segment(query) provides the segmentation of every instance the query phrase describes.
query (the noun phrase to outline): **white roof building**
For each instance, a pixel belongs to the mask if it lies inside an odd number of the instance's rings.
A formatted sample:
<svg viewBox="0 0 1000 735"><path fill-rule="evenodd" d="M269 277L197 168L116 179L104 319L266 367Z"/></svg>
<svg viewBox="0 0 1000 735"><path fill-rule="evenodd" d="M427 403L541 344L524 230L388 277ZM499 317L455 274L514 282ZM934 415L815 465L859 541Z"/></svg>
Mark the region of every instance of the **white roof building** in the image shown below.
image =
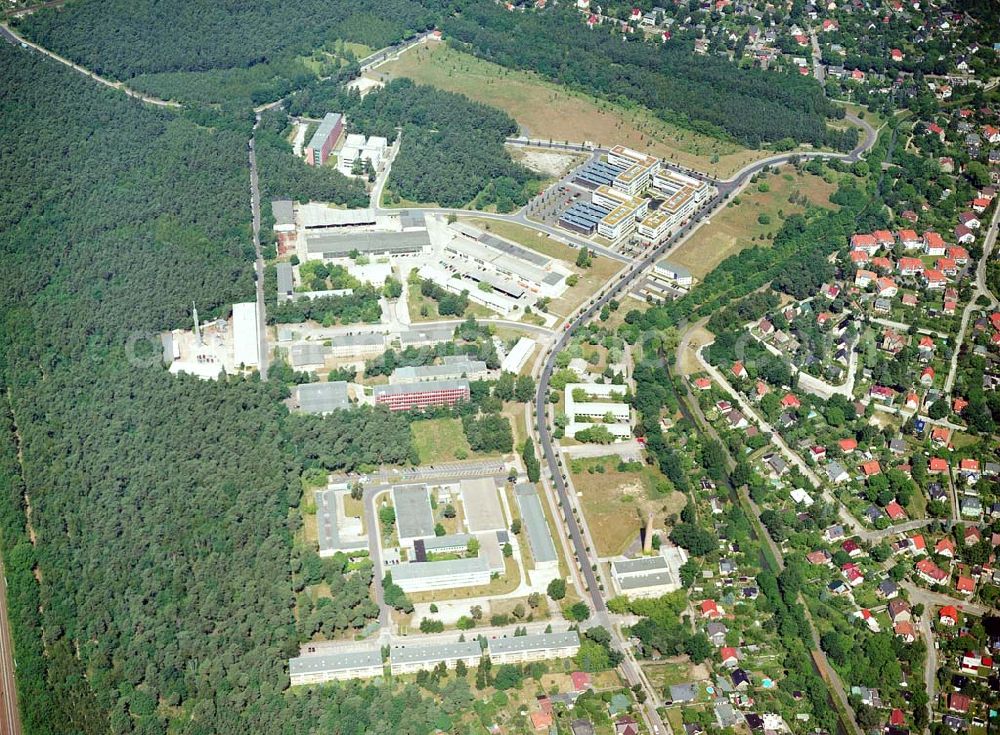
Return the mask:
<svg viewBox="0 0 1000 735"><path fill-rule="evenodd" d="M256 302L233 303L233 327L234 361L235 365L244 365L248 367L254 367L259 365L259 338Z"/></svg>
<svg viewBox="0 0 1000 735"><path fill-rule="evenodd" d="M511 350L508 353L501 363L501 371L518 374L524 366L534 350L536 344L533 339L526 337L521 337Z"/></svg>
<svg viewBox="0 0 1000 735"><path fill-rule="evenodd" d="M596 426L603 426L618 439L626 439L632 436L631 417L631 406L623 400L628 387L622 385L587 383L569 383L565 387L566 415L568 423L565 433L569 436L575 436L577 432ZM578 400L573 394L582 392L585 400Z"/></svg>

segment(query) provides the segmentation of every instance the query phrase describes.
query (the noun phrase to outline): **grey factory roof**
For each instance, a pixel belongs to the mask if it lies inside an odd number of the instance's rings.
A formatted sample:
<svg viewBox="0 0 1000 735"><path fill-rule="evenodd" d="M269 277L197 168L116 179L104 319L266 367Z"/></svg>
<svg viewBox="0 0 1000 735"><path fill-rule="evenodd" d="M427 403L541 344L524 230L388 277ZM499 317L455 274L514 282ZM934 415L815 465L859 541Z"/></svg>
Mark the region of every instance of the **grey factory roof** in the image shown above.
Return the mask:
<svg viewBox="0 0 1000 735"><path fill-rule="evenodd" d="M430 246L430 239L427 230L404 232L367 232L314 235L307 237L307 245L309 253L320 254L325 258L346 257L353 251L366 254L382 254L411 253Z"/></svg>
<svg viewBox="0 0 1000 735"><path fill-rule="evenodd" d="M477 658L482 656L482 649L478 640L471 641L418 645L397 646L390 649L390 663L395 664L433 664L450 659L459 658Z"/></svg>
<svg viewBox="0 0 1000 735"><path fill-rule="evenodd" d="M520 246L483 231L478 228L459 222L450 225L453 229L481 243L489 248L526 261L537 267L544 267L551 259L541 254Z"/></svg>
<svg viewBox="0 0 1000 735"><path fill-rule="evenodd" d="M403 382L438 378L453 377L457 378L467 374L485 373L487 369L485 361L471 360L466 359L462 361L448 362L442 365L408 366L399 367L394 370L393 379Z"/></svg>
<svg viewBox="0 0 1000 735"><path fill-rule="evenodd" d="M297 387L298 401L302 410L308 413L324 413L349 407L347 384L345 381L334 381L334 382L302 384Z"/></svg>
<svg viewBox="0 0 1000 735"><path fill-rule="evenodd" d="M401 210L399 212L400 224L403 229L407 229L426 226L426 220L423 212L419 211Z"/></svg>
<svg viewBox="0 0 1000 735"><path fill-rule="evenodd" d="M515 492L523 521L528 535L529 544L536 563L553 562L557 560L556 551L536 488L533 484L523 483L516 486Z"/></svg>
<svg viewBox="0 0 1000 735"><path fill-rule="evenodd" d="M276 265L277 285L277 291L280 300L281 295L291 294L293 290L293 277L292 264L285 262Z"/></svg>
<svg viewBox="0 0 1000 735"><path fill-rule="evenodd" d="M660 555L648 557L641 557L633 559L616 560L612 562L613 569L618 575L627 574L633 574L651 572L667 569L668 565L665 559Z"/></svg>
<svg viewBox="0 0 1000 735"><path fill-rule="evenodd" d="M391 571L393 582L425 579L443 576L450 577L473 573L489 571L489 560L484 556L473 557L418 563L410 563L394 566Z"/></svg>
<svg viewBox="0 0 1000 735"><path fill-rule="evenodd" d="M308 148L320 148L326 140L335 126L340 122L341 118L340 113L331 113L326 114L317 128L308 145Z"/></svg>
<svg viewBox="0 0 1000 735"><path fill-rule="evenodd" d="M368 667L382 667L381 650L377 649L348 652L333 652L320 655L315 654L296 657L289 660L290 675L301 675L318 674L327 672L348 671Z"/></svg>
<svg viewBox="0 0 1000 735"><path fill-rule="evenodd" d="M374 346L372 345L384 346L385 342L385 337L383 334L371 332L356 333L358 334L343 335L332 338L331 342L333 346L342 347L359 346Z"/></svg>
<svg viewBox="0 0 1000 735"><path fill-rule="evenodd" d="M329 551L347 551L367 549L367 539L360 539L353 541L343 541L340 536L338 512L337 492L333 490L319 490L315 494L318 547L320 552Z"/></svg>
<svg viewBox="0 0 1000 735"><path fill-rule="evenodd" d="M400 343L402 347L439 342L447 342L455 340L455 326L429 326L431 327L414 328L401 332L399 336Z"/></svg>
<svg viewBox="0 0 1000 735"><path fill-rule="evenodd" d="M293 204L292 200L283 199L281 200L274 200L271 204L273 216L277 225L290 225L294 224Z"/></svg>
<svg viewBox="0 0 1000 735"><path fill-rule="evenodd" d="M405 486L395 486L392 491L398 534L401 539L408 538L415 538L434 537L434 529L435 525L428 492L426 485L409 485Z"/></svg>
<svg viewBox="0 0 1000 735"><path fill-rule="evenodd" d="M426 381L410 383L403 383L391 385L379 385L374 387L373 394L376 398L382 395L391 395L455 389L469 389L469 381L463 378L458 379Z"/></svg>
<svg viewBox="0 0 1000 735"><path fill-rule="evenodd" d="M638 589L668 585L673 582L671 575L665 571L651 573L633 575L618 579L618 584L623 589Z"/></svg>
<svg viewBox="0 0 1000 735"><path fill-rule="evenodd" d="M290 359L293 367L299 367L307 365L321 364L325 361L325 357L331 353L331 348L322 344L296 344L291 346L290 351Z"/></svg>
<svg viewBox="0 0 1000 735"><path fill-rule="evenodd" d="M524 636L517 636L489 639L488 644L488 649L491 655L506 653L556 649L580 645L579 634L575 631L565 631L567 632L532 634Z"/></svg>

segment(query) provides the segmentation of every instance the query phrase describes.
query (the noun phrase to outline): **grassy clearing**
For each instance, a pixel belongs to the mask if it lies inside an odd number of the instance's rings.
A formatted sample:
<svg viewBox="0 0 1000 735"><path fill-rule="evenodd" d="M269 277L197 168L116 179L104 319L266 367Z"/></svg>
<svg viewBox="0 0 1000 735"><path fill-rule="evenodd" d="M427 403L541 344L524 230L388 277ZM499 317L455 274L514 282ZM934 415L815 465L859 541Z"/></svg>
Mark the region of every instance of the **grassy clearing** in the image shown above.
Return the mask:
<svg viewBox="0 0 1000 735"><path fill-rule="evenodd" d="M576 268L575 263L579 250L559 242L542 233L522 225L482 218L468 218L469 223L553 258L561 260L578 276L578 282L575 286L568 288L560 298L552 300L548 307L549 312L558 316L565 317L610 281L624 267L624 263L596 254L592 258L592 267L584 269Z"/></svg>
<svg viewBox="0 0 1000 735"><path fill-rule="evenodd" d="M643 669L652 684L658 689L663 689L672 685L683 684L691 681L691 668L689 663L685 661L648 664L644 664Z"/></svg>
<svg viewBox="0 0 1000 735"><path fill-rule="evenodd" d="M533 138L578 141L587 140L606 145L618 143L645 150L679 164L704 170L719 176L727 177L749 163L768 154L763 151L755 151L665 123L648 110L637 106L628 108L571 91L531 73L511 70L455 50L445 45L418 46L368 75L381 81L395 77L408 77L418 82L465 95L470 98L505 110L518 122L524 132Z"/></svg>
<svg viewBox="0 0 1000 735"><path fill-rule="evenodd" d="M443 418L412 422L410 431L422 465L430 465L462 459L460 455L469 456L473 454L464 433L460 418Z"/></svg>
<svg viewBox="0 0 1000 735"><path fill-rule="evenodd" d="M759 191L758 184L751 184L723 210L712 218L710 223L703 226L668 257L671 261L687 267L696 278L701 279L726 258L756 244L768 245L781 226L779 210L786 216L804 211L803 205L790 203L789 198L792 194L805 195L810 203L833 208L828 198L838 186L812 174L795 174L793 166L782 167L778 174L762 179L760 183L767 183L768 192ZM763 224L758 220L762 217L769 219L769 224Z"/></svg>
<svg viewBox="0 0 1000 735"><path fill-rule="evenodd" d="M678 357L678 373L685 376L701 372L702 368L697 359L696 352L697 348L710 343L714 341L714 335L703 327L695 327L688 331L690 335L688 342L689 348L680 353Z"/></svg>
<svg viewBox="0 0 1000 735"><path fill-rule="evenodd" d="M660 496L655 489L664 479L655 468L644 466L638 471L619 472L617 468L620 458L616 456L601 457L571 460L570 468L575 489L582 494L582 506L600 556L613 556L621 553L636 539L650 512L661 515L679 512L686 500L682 493L676 492ZM596 471L603 465L604 472Z"/></svg>
<svg viewBox="0 0 1000 735"><path fill-rule="evenodd" d="M444 317L439 314L437 302L433 299L424 296L420 291L419 285L408 284L407 293L407 306L411 321L415 323L434 321L453 317ZM464 316L474 316L478 318L493 318L498 315L492 310L480 304L470 302Z"/></svg>

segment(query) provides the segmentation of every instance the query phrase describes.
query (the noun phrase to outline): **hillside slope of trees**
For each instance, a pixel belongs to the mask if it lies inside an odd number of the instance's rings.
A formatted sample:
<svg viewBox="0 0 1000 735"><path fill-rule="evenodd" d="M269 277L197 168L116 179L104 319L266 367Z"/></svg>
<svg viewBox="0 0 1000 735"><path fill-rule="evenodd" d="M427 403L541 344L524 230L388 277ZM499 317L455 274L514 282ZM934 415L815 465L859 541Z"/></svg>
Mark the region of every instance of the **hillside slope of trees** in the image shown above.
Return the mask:
<svg viewBox="0 0 1000 735"><path fill-rule="evenodd" d="M415 691L355 686L289 695L285 659L297 649L300 633L294 616L292 532L298 527L302 472L311 468L352 469L361 464L402 463L413 457L407 417L365 407L330 419L289 415L281 402L283 385L235 378L219 382L169 375L160 364L156 332L183 323L193 299L204 314L224 314L230 303L252 295L245 138L241 134L197 126L172 112L150 108L39 56L0 44L1 103L6 113L0 136L2 260L0 279L0 539L11 584L9 598L25 732L40 735L127 733L204 735L258 732L397 732L404 713L412 732L429 732L448 717ZM346 624L362 625L375 611L361 604ZM28 501L33 544L26 530Z"/></svg>
<svg viewBox="0 0 1000 735"><path fill-rule="evenodd" d="M821 87L811 78L740 68L720 57L694 55L688 43L673 42L664 46L634 40L623 42L620 32L612 31L610 25L589 29L572 7L541 12L510 13L494 3L469 4L460 15L448 19L443 25L447 37L478 56L511 68L532 70L572 88L614 100L623 97L643 105L665 119L705 133L726 136L752 148L786 139L848 150L854 145L855 133L844 134L826 127L825 117L838 114L824 96Z"/></svg>

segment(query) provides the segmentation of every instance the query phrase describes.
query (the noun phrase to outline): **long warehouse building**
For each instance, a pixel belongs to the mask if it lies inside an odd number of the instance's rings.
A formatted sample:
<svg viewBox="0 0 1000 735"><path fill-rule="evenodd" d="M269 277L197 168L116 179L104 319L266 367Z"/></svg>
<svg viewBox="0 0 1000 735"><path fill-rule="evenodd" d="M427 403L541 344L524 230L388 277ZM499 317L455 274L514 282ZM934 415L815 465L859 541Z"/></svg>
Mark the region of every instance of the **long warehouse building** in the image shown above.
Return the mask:
<svg viewBox="0 0 1000 735"><path fill-rule="evenodd" d="M233 304L233 327L234 363L238 366L255 367L259 365L259 335L256 302L244 302Z"/></svg>

